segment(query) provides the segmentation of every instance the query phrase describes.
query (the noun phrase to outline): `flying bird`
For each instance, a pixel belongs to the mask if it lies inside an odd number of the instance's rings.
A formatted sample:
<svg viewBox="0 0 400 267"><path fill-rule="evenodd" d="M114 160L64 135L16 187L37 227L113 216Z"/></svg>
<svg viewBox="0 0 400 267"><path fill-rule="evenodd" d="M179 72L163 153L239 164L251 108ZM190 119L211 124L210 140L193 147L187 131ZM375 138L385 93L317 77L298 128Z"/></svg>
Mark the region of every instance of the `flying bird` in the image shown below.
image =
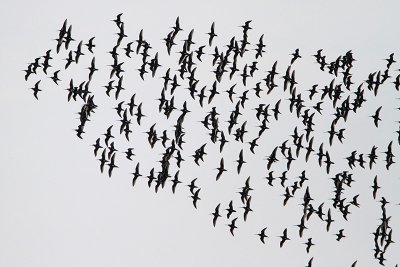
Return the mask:
<svg viewBox="0 0 400 267"><path fill-rule="evenodd" d="M264 245L265 243L265 238L268 237L265 233L265 232L267 228L268 227L266 227L262 229L260 233L256 234L259 236L260 240Z"/></svg>
<svg viewBox="0 0 400 267"><path fill-rule="evenodd" d="M380 112L382 108L382 106L380 107L375 111L374 115L370 116L371 117L374 119L374 124L378 129L378 125L379 121L381 121L380 117L378 116L380 116Z"/></svg>
<svg viewBox="0 0 400 267"><path fill-rule="evenodd" d="M216 207L214 212L212 213L213 217L213 225L215 228L217 220L220 216L221 218L221 215L219 213L220 204L219 203Z"/></svg>

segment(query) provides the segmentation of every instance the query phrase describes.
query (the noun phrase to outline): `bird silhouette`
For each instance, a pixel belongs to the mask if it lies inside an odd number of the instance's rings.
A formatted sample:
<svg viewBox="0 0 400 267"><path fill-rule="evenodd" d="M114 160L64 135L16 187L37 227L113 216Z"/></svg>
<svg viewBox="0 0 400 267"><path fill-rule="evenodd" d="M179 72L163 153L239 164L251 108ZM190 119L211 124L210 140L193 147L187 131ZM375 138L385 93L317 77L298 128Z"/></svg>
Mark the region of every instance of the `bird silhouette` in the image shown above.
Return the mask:
<svg viewBox="0 0 400 267"><path fill-rule="evenodd" d="M370 116L374 119L374 124L378 129L378 125L379 121L381 121L380 117L378 116L380 116L380 112L382 108L382 106L380 107L375 111L374 115Z"/></svg>
<svg viewBox="0 0 400 267"><path fill-rule="evenodd" d="M230 224L228 224L229 228L230 228L230 232L232 235L233 237L234 235L234 230L237 228L236 223L236 222L238 218L236 218L232 220Z"/></svg>
<svg viewBox="0 0 400 267"><path fill-rule="evenodd" d="M284 235L280 236L281 240L279 246L280 244L281 249L283 247L284 243L288 240L290 240L287 235L287 228L285 228L283 232L283 234Z"/></svg>
<svg viewBox="0 0 400 267"><path fill-rule="evenodd" d="M213 225L215 228L217 220L217 219L222 216L219 214L220 203L219 205L218 203L217 207L216 207L214 212L212 213L213 217Z"/></svg>
<svg viewBox="0 0 400 267"><path fill-rule="evenodd" d="M260 240L264 245L265 243L265 238L268 237L265 233L265 232L267 228L268 227L266 227L262 229L260 233L256 234L259 236Z"/></svg>

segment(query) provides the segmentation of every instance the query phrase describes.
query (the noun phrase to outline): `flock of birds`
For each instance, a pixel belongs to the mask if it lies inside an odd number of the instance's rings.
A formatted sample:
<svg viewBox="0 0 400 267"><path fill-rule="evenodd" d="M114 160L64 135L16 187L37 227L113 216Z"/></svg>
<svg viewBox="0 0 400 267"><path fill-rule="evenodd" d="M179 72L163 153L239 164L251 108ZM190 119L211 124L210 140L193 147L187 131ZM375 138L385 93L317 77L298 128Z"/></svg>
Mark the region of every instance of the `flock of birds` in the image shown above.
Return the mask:
<svg viewBox="0 0 400 267"><path fill-rule="evenodd" d="M181 165L192 159L197 166L202 164L210 146L217 146L222 155L227 142L242 146L235 164L237 175L241 174L247 151L257 156L256 150L273 121L281 119L281 107L285 101L290 112L295 115L305 128L294 127L289 139L273 147L266 157L267 182L272 188L277 180L283 189L283 207L303 188L304 193L301 197L302 214L298 228L298 234L301 239L311 216L317 217L325 225L328 232L335 221L333 211L347 220L352 209L360 207L359 194L349 197L344 192L355 180L350 170L344 170L332 175L331 170L334 160L330 154L334 140L344 143L346 128L339 128L351 116L355 115L367 100L377 95L384 84L388 84L398 91L400 87L400 73L391 80L392 65L396 62L392 53L387 59L385 69L370 73L365 81L355 86L352 80L353 54L351 50L329 62L320 48L313 56L321 71L333 76L331 82L323 87L315 83L308 91L298 89L294 66L302 57L298 48L294 51L283 75L278 73L278 61L274 62L263 79L255 82L254 87L247 89L255 74L262 68L258 64L265 52L264 34L260 36L256 44L249 43L248 34L252 29L250 20L244 23L240 37L232 37L225 46L212 46L217 34L214 22L208 33L208 44L195 46L193 29L181 45L176 38L182 30L178 17L172 29L163 40L168 56L179 45L178 70L168 69L160 76L159 52L151 55L152 47L141 29L137 40L128 41L121 13L113 20L118 30L115 45L109 53L112 59L109 78L104 86L106 96L117 101L115 108L118 118L118 124L109 125L106 130L93 144L94 154L99 161L101 172L106 171L110 178L118 167L117 156L121 154L131 162L135 157L134 146L123 150L115 144L118 133L129 142L133 132L132 125L140 129L144 118L153 124L146 132L148 143L152 149L157 146L164 150L158 171L156 167L151 169L147 175L143 174L138 161L132 174L132 186L136 185L137 180L146 179L149 188L153 187L156 192L165 187L167 181L171 181L173 194L182 182L179 177ZM98 106L94 99L95 94L90 89L90 83L98 70L94 54L96 47L95 37L90 38L87 42L74 40L71 27L66 19L57 36L55 50L49 49L44 56L38 57L25 69L25 80L29 81L41 71L57 85L61 82L62 70L51 71L53 57L65 49L67 54L65 70L73 64L79 64L80 57L92 57L87 80L77 84L71 77L67 90L67 101L83 101L79 116L79 124L75 130L78 137L84 139L85 127ZM173 131L158 129L150 116L145 116L143 109L145 103L139 102L135 93L121 101L121 92L128 92L124 83L124 60L133 59L141 63L138 74L142 80L162 77L162 82L157 110L169 120L175 116ZM305 169L296 180L289 178L292 162L304 157L305 162L315 161L333 181L334 191L331 203L315 203L306 184L309 179ZM368 168L372 171L381 161L388 171L394 163L393 145L400 144L400 124L396 135L385 148L372 147L368 152L353 151L346 159L349 168ZM190 112L187 103L200 106L206 113L201 122L211 141L204 143L188 156L184 156L185 133L184 126L186 117ZM387 248L393 243L392 236L391 217L386 211L387 200L381 195L381 218L374 234L374 256L379 264L385 265ZM212 223L215 227L223 215L229 220L228 229L233 236L238 227L239 209L232 199L225 209L219 203L212 212ZM334 112L326 140L318 145L314 142L315 117L323 115L325 120L331 120L324 111L328 105L333 107ZM245 175L246 179L240 191L244 223L253 210L251 178ZM213 78L210 86L197 79L196 70L204 63L203 58L211 56ZM259 123L257 132L248 127L244 112L249 109L247 104L250 97L259 99L261 103L251 109ZM196 178L187 183L194 208L198 207L201 189ZM233 110L226 117L213 106L213 99L226 97L228 103L232 104ZM380 127L382 105L370 117L372 127ZM228 169L222 156L214 179L219 181ZM34 97L38 100L42 90L41 80L37 80L32 88ZM288 98L281 97L276 103L268 103L264 97L275 92ZM283 247L290 238L286 227L280 237L279 247ZM372 184L372 196L375 200L380 187L377 175ZM265 243L268 237L266 226L257 234L261 242ZM275 167L279 161L286 163L286 169L278 175ZM180 109L176 106L175 97L177 93L185 97ZM311 236L304 242L308 254L314 244ZM226 91L218 88L222 81L234 82ZM341 229L335 234L337 242L345 238L345 229ZM251 62L240 64L245 55L252 58ZM312 256L307 265L311 267L314 258ZM70 47L75 43L76 50ZM177 168L175 174L170 170ZM210 55L208 49L214 52ZM350 266L356 266L356 261Z"/></svg>

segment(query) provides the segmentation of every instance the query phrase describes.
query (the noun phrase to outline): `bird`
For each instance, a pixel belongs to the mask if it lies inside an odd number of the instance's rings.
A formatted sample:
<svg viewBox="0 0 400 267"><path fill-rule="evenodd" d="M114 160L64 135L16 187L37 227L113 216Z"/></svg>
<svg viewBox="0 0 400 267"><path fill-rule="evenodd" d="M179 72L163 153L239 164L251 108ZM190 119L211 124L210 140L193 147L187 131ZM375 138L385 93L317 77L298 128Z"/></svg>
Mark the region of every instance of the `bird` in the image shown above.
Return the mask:
<svg viewBox="0 0 400 267"><path fill-rule="evenodd" d="M94 37L93 37L89 39L88 43L85 44L85 45L91 53L95 53L93 51L94 46L95 48L96 46L93 42L93 40L96 38Z"/></svg>
<svg viewBox="0 0 400 267"><path fill-rule="evenodd" d="M374 119L374 124L378 129L378 125L379 121L381 121L380 117L379 117L381 109L382 109L382 106L381 106L375 111L374 115L370 116L371 117Z"/></svg>
<svg viewBox="0 0 400 267"><path fill-rule="evenodd" d="M329 207L328 211L327 218L325 221L327 222L326 228L327 232L329 232L331 224L334 220L332 219L331 214L331 210Z"/></svg>
<svg viewBox="0 0 400 267"><path fill-rule="evenodd" d="M216 177L216 181L218 181L223 173L223 172L227 171L224 167L224 160L222 157L220 161L220 166L217 168L218 172Z"/></svg>
<svg viewBox="0 0 400 267"><path fill-rule="evenodd" d="M61 71L59 70L58 70L54 72L52 77L50 77L53 81L54 83L58 85L58 82L61 81L58 76L58 73Z"/></svg>
<svg viewBox="0 0 400 267"><path fill-rule="evenodd" d="M236 222L238 218L236 218L232 220L230 224L228 224L229 228L230 228L230 232L232 235L233 237L234 235L234 230L237 228L236 223Z"/></svg>
<svg viewBox="0 0 400 267"><path fill-rule="evenodd" d="M233 205L233 201L230 201L228 209L226 209L227 213L227 218L229 219L231 215L235 212L237 211L235 209L234 211Z"/></svg>
<svg viewBox="0 0 400 267"><path fill-rule="evenodd" d="M357 207L360 207L360 203L359 205L357 198L358 200L359 194L357 194L357 195L353 197L352 201L349 203Z"/></svg>
<svg viewBox="0 0 400 267"><path fill-rule="evenodd" d="M90 72L89 75L89 81L91 80L93 75L95 71L99 71L98 70L95 66L95 57L93 57L91 62L91 66L88 68Z"/></svg>
<svg viewBox="0 0 400 267"><path fill-rule="evenodd" d="M107 147L108 145L108 143L111 138L114 138L114 135L113 137L111 130L112 132L112 129L113 125L112 125L108 127L107 130L106 134L102 134L105 135L105 143Z"/></svg>
<svg viewBox="0 0 400 267"><path fill-rule="evenodd" d="M177 185L181 183L182 183L179 179L179 175L180 171L179 170L175 173L174 178L175 179L171 180L173 184L172 185L172 190L173 194L175 194L176 188Z"/></svg>
<svg viewBox="0 0 400 267"><path fill-rule="evenodd" d="M194 178L196 179L193 179L189 185L187 185L189 188L191 193L194 194L194 190L197 188L198 188L195 184L195 183L198 178Z"/></svg>
<svg viewBox="0 0 400 267"><path fill-rule="evenodd" d="M39 85L41 81L42 80L40 80L36 82L33 88L30 88L33 90L33 94L36 99L38 100L38 94L41 90L42 91L39 87Z"/></svg>
<svg viewBox="0 0 400 267"><path fill-rule="evenodd" d="M279 105L280 107L281 100L278 100L275 105L275 107L271 110L274 112L274 116L275 120L278 120L278 114L281 114L279 110Z"/></svg>
<svg viewBox="0 0 400 267"><path fill-rule="evenodd" d="M265 233L265 232L267 228L266 226L265 228L264 228L259 232L261 233L256 234L259 236L260 240L264 245L265 243L265 238L268 237Z"/></svg>
<svg viewBox="0 0 400 267"><path fill-rule="evenodd" d="M135 114L137 118L137 122L140 126L141 120L141 118L145 116L144 114L143 116L142 109L142 103L140 103L137 108L137 113L135 113Z"/></svg>
<svg viewBox="0 0 400 267"><path fill-rule="evenodd" d="M287 235L287 228L285 228L283 232L283 234L284 235L280 236L281 240L279 246L280 244L281 249L283 247L284 243L288 240L290 240Z"/></svg>
<svg viewBox="0 0 400 267"><path fill-rule="evenodd" d="M79 62L80 55L81 56L85 54L83 53L82 52L82 41L80 41L77 47L77 50L73 52L75 52L75 57L74 61L77 65Z"/></svg>
<svg viewBox="0 0 400 267"><path fill-rule="evenodd" d="M128 160L132 160L132 156L136 155L133 153L133 148L128 148L126 152L125 151L126 157Z"/></svg>
<svg viewBox="0 0 400 267"><path fill-rule="evenodd" d="M127 46L123 49L125 50L125 55L130 58L131 58L131 55L130 54L135 51L132 49L132 46L133 42L129 42L128 44L127 42Z"/></svg>
<svg viewBox="0 0 400 267"><path fill-rule="evenodd" d="M98 138L95 143L96 144L91 145L94 147L94 155L97 156L98 151L100 148L104 148L100 145L100 138Z"/></svg>
<svg viewBox="0 0 400 267"><path fill-rule="evenodd" d="M248 213L251 211L253 211L250 206L251 202L251 195L246 201L246 203L244 207L242 208L245 210L244 213L244 221L248 220L247 219Z"/></svg>
<svg viewBox="0 0 400 267"><path fill-rule="evenodd" d="M346 236L343 234L344 229L340 229L338 233L335 235L337 236L336 240L339 241Z"/></svg>
<svg viewBox="0 0 400 267"><path fill-rule="evenodd" d="M132 182L132 186L134 187L138 178L142 176L140 173L139 167L140 168L139 162L136 164L135 171L134 173L130 173L133 175Z"/></svg>
<svg viewBox="0 0 400 267"><path fill-rule="evenodd" d="M211 26L210 32L206 34L210 35L209 36L209 44L210 48L212 46L212 42L214 38L214 37L218 36L215 33L215 29L214 31L215 26L215 22L213 22Z"/></svg>
<svg viewBox="0 0 400 267"><path fill-rule="evenodd" d="M242 149L239 154L239 159L235 161L238 163L237 167L237 171L239 175L243 164L247 162L245 160L244 162L243 155L243 149Z"/></svg>
<svg viewBox="0 0 400 267"><path fill-rule="evenodd" d="M377 192L380 187L378 185L377 179L377 175L376 175L373 182L373 186L371 186L373 189L373 198L376 199L376 196Z"/></svg>
<svg viewBox="0 0 400 267"><path fill-rule="evenodd" d="M102 155L100 159L99 160L101 164L100 163L100 168L102 174L104 170L104 168L105 163L109 162L108 161L106 158L106 149L103 149Z"/></svg>
<svg viewBox="0 0 400 267"><path fill-rule="evenodd" d="M306 267L312 267L313 257L309 260L309 261Z"/></svg>
<svg viewBox="0 0 400 267"><path fill-rule="evenodd" d="M219 213L220 204L219 203L216 207L214 212L212 213L213 217L213 225L215 228L217 220L220 216L221 218L221 215Z"/></svg>
<svg viewBox="0 0 400 267"><path fill-rule="evenodd" d="M292 65L298 58L302 58L301 57L299 53L299 49L297 48L294 53L290 54L293 56L290 63Z"/></svg>
<svg viewBox="0 0 400 267"><path fill-rule="evenodd" d="M108 174L111 179L113 169L115 168L119 168L117 167L119 166L115 165L115 154L114 154L111 156L110 163L108 163L109 169Z"/></svg>
<svg viewBox="0 0 400 267"><path fill-rule="evenodd" d="M308 238L307 242L303 244L306 244L306 252L309 253L311 246L316 245L312 243L312 238Z"/></svg>
<svg viewBox="0 0 400 267"><path fill-rule="evenodd" d="M254 154L255 154L254 150L256 146L258 146L257 142L259 138L260 137L258 137L254 139L250 142L248 142L250 145L250 151Z"/></svg>

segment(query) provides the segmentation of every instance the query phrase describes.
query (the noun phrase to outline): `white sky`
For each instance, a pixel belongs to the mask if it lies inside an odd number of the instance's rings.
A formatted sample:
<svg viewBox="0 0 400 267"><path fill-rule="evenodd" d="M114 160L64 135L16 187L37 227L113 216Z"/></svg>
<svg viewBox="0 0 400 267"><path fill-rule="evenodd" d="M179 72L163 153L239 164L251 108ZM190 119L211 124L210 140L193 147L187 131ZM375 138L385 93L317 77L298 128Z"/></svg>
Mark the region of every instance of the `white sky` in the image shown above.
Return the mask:
<svg viewBox="0 0 400 267"><path fill-rule="evenodd" d="M156 121L158 134L164 129L171 130L179 112L174 112L173 119L166 121L164 115L158 114L156 106L162 84L161 77L170 66L172 71L177 68L178 53L168 57L163 42L178 15L184 32L177 35L177 40L184 40L190 30L194 29L194 48L207 43L207 31L214 20L218 37L213 41L220 46L227 44L232 36L241 37L241 24L252 19L249 41L254 45L264 33L265 53L258 66L261 70L249 84L249 90L278 59L278 77L283 75L295 49L299 47L302 57L295 64L298 91L308 100L307 91L313 84L328 85L333 76L320 72L311 55L322 47L329 62L351 49L356 59L353 69L353 91L372 71L384 70L389 53L395 53L395 59L400 62L398 15L400 4L394 1L338 1L333 4L319 1L150 1L145 3L141 1L73 1L6 1L0 11L1 88L0 93L0 166L2 171L0 182L0 266L292 266L305 266L310 258L314 257L313 266L349 266L358 259L358 266L379 266L373 256L373 232L380 221L380 204L372 198L372 180L378 174L380 188L377 200L384 196L389 202L387 209L395 243L388 247L386 267L400 262L399 250L400 200L400 168L396 162L387 172L382 153L393 139L394 160L399 161L400 150L396 138L399 117L400 95L391 84L400 66L397 62L391 68L391 76L376 98L366 90L367 101L360 110L337 128L346 128L344 144L340 146L337 139L329 149L327 133L334 110L326 103L324 116L315 117L315 150L323 141L335 163L329 175L319 168L314 155L306 165L303 158L294 162L288 176L290 185L305 168L310 180L307 184L316 206L325 201L325 208L331 207L335 221L330 232L326 233L325 226L314 214L302 239L298 237L296 224L300 221L303 188L283 207L283 188L277 183L271 188L263 178L267 175L265 157L291 135L295 125L303 128L300 121L288 111L288 93L283 94L281 79L277 79L279 85L272 94L259 100L250 92L251 99L246 105L247 112L239 119L239 124L248 119L248 141L255 137L257 131L253 108L261 101L273 104L282 97L282 114L278 122L273 121L260 143L255 156L251 156L247 146L236 142L230 136L223 155L211 143L200 121L213 105L201 110L197 102L187 101L191 112L185 119L186 141L183 152L184 159L180 179L186 184L198 176L198 184L202 189L198 209L193 208L188 187L178 185L176 195L172 194L169 184L157 194L147 187L147 180L141 179L132 189L130 173L139 160L142 174L146 176L153 166L158 170L161 146L151 150L144 133ZM144 29L144 37L152 45L151 56L158 50L161 67L155 79L140 80L137 70L139 58L135 54L131 61L124 58L126 92L121 93L121 100L127 100L135 91L145 113L142 127L134 126L133 141L128 144L122 136L116 139L117 148L135 147L134 162L129 162L117 154L118 166L111 179L99 172L99 163L93 155L91 144L112 124L119 126L114 108L119 101L106 98L103 87L107 82L111 57L107 54L116 40L116 26L111 20L122 12L127 36L123 44L137 39L140 29ZM72 26L73 39L85 41L96 35L95 61L100 71L95 73L91 87L99 108L87 124L83 140L76 138L74 130L79 122L77 113L83 103L66 101L66 90L70 77L78 82L87 78L91 56L84 55L80 64L63 71L65 52L54 54L58 31L66 17ZM356 182L344 193L349 197L359 194L361 209L353 208L347 222L332 208L333 184L328 178L348 168L345 158L354 150L367 154L373 145L378 146L378 164L373 170L357 168L351 171ZM37 102L30 89L38 78L33 76L25 83L23 69L36 58L52 48L54 66L49 73L62 68L58 87L40 71L42 91ZM238 211L238 227L234 238L230 235L224 211L214 230L211 213L219 202L224 210L232 198ZM249 175L254 189L252 205L254 210L244 224L237 192ZM209 62L212 58L205 55L205 63L198 66L199 83L210 88L214 80ZM214 100L223 122L234 107L221 95ZM208 142L204 164L197 168L190 156L204 142ZM236 158L243 147L246 163L240 175L236 175ZM216 170L222 155L228 170L219 181L215 183ZM382 105L381 125L376 129L370 117ZM279 249L279 237L286 227L291 240ZM255 233L268 226L266 244L262 245ZM175 101L178 108L188 96L182 87ZM307 255L303 243L311 236L315 245ZM342 227L347 237L338 243L334 234ZM285 161L280 159L274 173L278 176L285 167ZM253 54L248 53L239 65L253 61ZM219 85L219 90L227 90L232 83L227 81ZM239 92L244 90L239 77L235 77ZM206 54L214 52L207 46ZM181 41L173 52L181 48ZM70 46L75 49L77 41Z"/></svg>

